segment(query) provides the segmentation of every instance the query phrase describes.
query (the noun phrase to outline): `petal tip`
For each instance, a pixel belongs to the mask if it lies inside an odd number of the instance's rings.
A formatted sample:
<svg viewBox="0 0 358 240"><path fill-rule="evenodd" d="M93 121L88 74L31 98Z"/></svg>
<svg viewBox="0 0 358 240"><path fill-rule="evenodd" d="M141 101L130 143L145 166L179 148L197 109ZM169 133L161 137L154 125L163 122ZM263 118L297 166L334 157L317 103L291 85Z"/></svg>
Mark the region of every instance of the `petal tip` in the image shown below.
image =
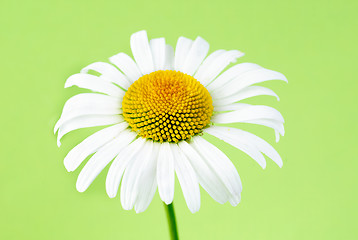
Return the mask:
<svg viewBox="0 0 358 240"><path fill-rule="evenodd" d="M64 163L65 169L69 172L73 172L75 170L74 167L69 164L66 160L66 159L65 157Z"/></svg>
<svg viewBox="0 0 358 240"><path fill-rule="evenodd" d="M286 82L287 84L288 82L288 81L285 75L281 73L282 77L282 80Z"/></svg>
<svg viewBox="0 0 358 240"><path fill-rule="evenodd" d="M55 135L58 130L60 125L61 125L60 118L56 123L54 127L54 130L53 131Z"/></svg>
<svg viewBox="0 0 358 240"><path fill-rule="evenodd" d="M193 214L197 213L200 209L200 205L198 206L197 206L193 208L189 208L190 212Z"/></svg>
<svg viewBox="0 0 358 240"><path fill-rule="evenodd" d="M142 34L147 35L147 31L145 30L141 30L139 31L138 31L134 33L131 35L131 39L139 35L144 35Z"/></svg>
<svg viewBox="0 0 358 240"><path fill-rule="evenodd" d="M76 185L76 187L77 191L82 193L83 192L87 189L85 187Z"/></svg>
<svg viewBox="0 0 358 240"><path fill-rule="evenodd" d="M64 88L68 88L74 85L72 83L71 81L66 81L64 87Z"/></svg>
<svg viewBox="0 0 358 240"><path fill-rule="evenodd" d="M232 196L232 197L229 201L231 205L235 207L236 206L239 204L241 200L241 196L239 195L234 195L236 196Z"/></svg>
<svg viewBox="0 0 358 240"><path fill-rule="evenodd" d="M109 198L115 198L116 194L114 193L109 193L107 190L107 194Z"/></svg>
<svg viewBox="0 0 358 240"><path fill-rule="evenodd" d="M138 207L136 206L134 207L135 209L136 214L139 214L145 211L147 209L142 207L144 206Z"/></svg>

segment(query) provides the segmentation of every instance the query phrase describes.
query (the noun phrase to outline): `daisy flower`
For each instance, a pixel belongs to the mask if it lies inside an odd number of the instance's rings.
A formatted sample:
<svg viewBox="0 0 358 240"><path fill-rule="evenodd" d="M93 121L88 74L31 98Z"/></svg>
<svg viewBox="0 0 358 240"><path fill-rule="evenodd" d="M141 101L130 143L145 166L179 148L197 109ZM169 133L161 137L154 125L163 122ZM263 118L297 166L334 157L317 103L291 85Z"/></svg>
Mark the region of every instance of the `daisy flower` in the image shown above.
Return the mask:
<svg viewBox="0 0 358 240"><path fill-rule="evenodd" d="M162 201L171 205L174 195L175 174L178 179L189 210L194 213L200 209L200 185L215 200L222 204L228 202L234 206L240 202L242 186L238 172L228 157L214 145L203 138L203 134L209 134L241 150L257 162L262 168L266 167L265 155L281 167L283 162L276 150L264 140L251 133L224 125L234 123L246 123L262 125L274 129L277 142L284 133L284 120L280 112L269 106L240 103L241 100L261 95L278 96L270 89L254 85L269 80L280 80L287 81L283 74L262 67L253 63L241 63L224 70L245 54L236 50L216 50L208 56L209 44L200 36L193 40L183 37L178 38L175 50L162 38L148 40L146 31L140 31L131 35L130 44L134 59L122 52L109 58L110 63L100 62L93 63L68 78L65 84L65 88L73 86L91 90L91 93L81 93L72 97L65 103L62 114L53 131L57 134L58 147L62 137L69 132L82 128L111 125L88 137L72 149L63 160L67 171L74 171L87 157L91 156L79 174L76 185L78 192L84 192L104 168L111 163L106 180L106 190L110 198L114 198L120 190L120 200L124 209L129 210L134 208L136 212L142 212L148 207L157 189Z"/></svg>

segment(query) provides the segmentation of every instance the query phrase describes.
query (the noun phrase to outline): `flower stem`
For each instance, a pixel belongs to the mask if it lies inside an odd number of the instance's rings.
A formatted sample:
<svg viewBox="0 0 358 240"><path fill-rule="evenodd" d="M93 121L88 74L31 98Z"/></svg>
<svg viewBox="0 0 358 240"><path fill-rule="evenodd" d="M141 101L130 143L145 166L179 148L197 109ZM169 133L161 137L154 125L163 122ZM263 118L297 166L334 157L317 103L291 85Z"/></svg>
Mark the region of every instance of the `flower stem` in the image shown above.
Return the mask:
<svg viewBox="0 0 358 240"><path fill-rule="evenodd" d="M173 203L172 203L168 205L167 206L164 202L165 210L166 208L166 213L168 221L169 228L171 239L172 240L179 240L175 215Z"/></svg>

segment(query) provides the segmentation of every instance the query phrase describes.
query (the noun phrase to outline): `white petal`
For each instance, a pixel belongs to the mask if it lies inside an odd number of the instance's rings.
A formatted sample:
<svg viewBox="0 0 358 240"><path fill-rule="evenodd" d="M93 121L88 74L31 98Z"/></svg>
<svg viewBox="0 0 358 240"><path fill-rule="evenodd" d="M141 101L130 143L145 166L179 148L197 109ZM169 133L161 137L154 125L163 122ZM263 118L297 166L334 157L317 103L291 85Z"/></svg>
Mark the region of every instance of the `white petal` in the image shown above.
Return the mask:
<svg viewBox="0 0 358 240"><path fill-rule="evenodd" d="M230 112L220 113L217 114L212 117L211 121L215 123L226 123L243 122L252 120L257 119L270 119L275 120L280 122L284 122L284 120L280 112L273 108L267 106L259 105L251 105L244 108Z"/></svg>
<svg viewBox="0 0 358 240"><path fill-rule="evenodd" d="M264 169L265 169L266 165L266 161L264 157L257 148L248 145L246 139L241 138L239 135L230 134L230 133L226 128L215 126L211 126L211 127L204 129L204 132L208 133L222 140L244 152L252 158Z"/></svg>
<svg viewBox="0 0 358 240"><path fill-rule="evenodd" d="M158 188L159 194L161 198L166 204L170 204L173 200L174 194L174 158L168 142L166 142L161 144L158 156L157 167L157 176Z"/></svg>
<svg viewBox="0 0 358 240"><path fill-rule="evenodd" d="M143 30L135 33L131 35L130 43L133 55L136 62L140 70L143 75L148 74L154 71L154 67L153 60L150 47L148 41L147 33Z"/></svg>
<svg viewBox="0 0 358 240"><path fill-rule="evenodd" d="M67 121L79 116L88 115L113 115L122 113L120 101L118 98L113 97L101 94L91 93L82 93L72 97L68 100L66 102L63 109L60 120L56 124L54 130L54 134L61 125Z"/></svg>
<svg viewBox="0 0 358 240"><path fill-rule="evenodd" d="M95 153L97 150L107 143L112 140L119 135L121 131L128 127L128 124L125 122L103 129L95 133L88 137L79 144L72 149L67 155L64 160L64 164L68 172L74 171L83 161L86 158L91 154Z"/></svg>
<svg viewBox="0 0 358 240"><path fill-rule="evenodd" d="M280 167L283 165L282 160L280 156L274 148L264 140L253 134L239 129L234 128L220 127L216 127L222 129L222 132L224 132L228 135L235 137L235 136L246 140L248 145L249 144L255 147L264 154L270 158Z"/></svg>
<svg viewBox="0 0 358 240"><path fill-rule="evenodd" d="M178 145L183 152L189 160L195 171L197 175L200 184L211 197L216 201L221 204L223 204L228 201L231 196L230 192L228 190L225 185L217 174L215 170L211 168L203 158L197 152L191 145L184 141L180 141Z"/></svg>
<svg viewBox="0 0 358 240"><path fill-rule="evenodd" d="M238 173L235 167L227 156L215 146L205 140L201 137L193 137L193 146L196 150L211 167L215 171L230 193L231 197L229 200L232 205L236 205L240 202L242 187L241 181Z"/></svg>
<svg viewBox="0 0 358 240"><path fill-rule="evenodd" d="M256 119L252 120L244 121L244 123L247 123L256 124L272 128L273 129L283 136L284 136L285 132L284 127L282 122L277 121L269 119Z"/></svg>
<svg viewBox="0 0 358 240"><path fill-rule="evenodd" d="M165 39L163 38L158 38L156 39L151 39L150 42L150 46L153 58L154 66L154 70L163 70L165 65L165 55L166 48Z"/></svg>
<svg viewBox="0 0 358 240"><path fill-rule="evenodd" d="M118 87L99 77L93 75L81 73L79 73L71 76L66 80L65 87L66 88L73 86L77 86L81 88L92 90L92 91L97 92L104 93L112 96L121 97L121 99L124 95L124 91Z"/></svg>
<svg viewBox="0 0 358 240"><path fill-rule="evenodd" d="M113 83L117 84L123 88L128 89L130 85L130 83L124 75L116 68L110 64L103 62L96 62L89 65L81 70L81 73L88 73L89 70L93 70L101 74L101 77Z"/></svg>
<svg viewBox="0 0 358 240"><path fill-rule="evenodd" d="M202 82L197 78L199 77L203 78L205 74L205 71L209 71L208 70L212 65L215 61L217 59L223 54L225 54L227 51L221 49L213 52L207 57L206 58L199 67L198 70L194 76L194 78L195 78L201 82L202 84L206 83L204 81ZM205 84L209 84L209 82Z"/></svg>
<svg viewBox="0 0 358 240"><path fill-rule="evenodd" d="M257 69L261 69L262 67L256 64L252 63L240 63L230 68L217 77L217 78L206 86L206 87L210 92L215 90L223 86L227 83L231 81L233 79L249 71Z"/></svg>
<svg viewBox="0 0 358 240"><path fill-rule="evenodd" d="M115 158L118 154L123 149L136 137L135 133L129 130L125 130L116 137L116 138L99 149L90 159L86 164L80 173L77 180L76 187L79 192L84 192L103 169L104 169L109 162Z"/></svg>
<svg viewBox="0 0 358 240"><path fill-rule="evenodd" d="M256 124L264 126L269 127L275 130L276 138L277 140L277 133L281 134L283 137L285 132L284 127L282 122L276 120L270 119L260 118L262 119L250 119L239 121L242 123L247 123ZM214 107L214 111L227 111L240 110L253 105L242 103L235 103L231 104L222 106L218 106ZM214 120L215 122L215 117Z"/></svg>
<svg viewBox="0 0 358 240"><path fill-rule="evenodd" d="M130 144L116 157L111 166L108 172L106 180L106 189L107 193L110 198L114 198L117 194L118 188L122 178L122 176L127 166L130 162L134 161L136 155L141 148L145 141L143 138L138 138Z"/></svg>
<svg viewBox="0 0 358 240"><path fill-rule="evenodd" d="M275 138L276 142L279 142L280 138L280 134L276 129L275 132Z"/></svg>
<svg viewBox="0 0 358 240"><path fill-rule="evenodd" d="M287 82L287 81L286 77L282 74L281 73L266 69L261 68L263 69L258 69L250 71L247 72L239 76L223 86L212 92L213 95L220 96L220 98L223 98L234 94L251 85L262 82L272 80L282 80Z"/></svg>
<svg viewBox="0 0 358 240"><path fill-rule="evenodd" d="M197 37L195 41L193 43L182 66L179 70L186 74L193 75L197 70L199 66L203 61L207 54L209 50L209 45L207 41L200 37Z"/></svg>
<svg viewBox="0 0 358 240"><path fill-rule="evenodd" d="M249 106L253 106L252 105L244 103L233 103L231 104L218 106L214 106L214 111L218 112L225 111L230 111L239 110L245 108Z"/></svg>
<svg viewBox="0 0 358 240"><path fill-rule="evenodd" d="M118 67L126 76L128 80L132 83L141 77L142 75L137 65L131 57L124 53L119 53L109 58L109 61Z"/></svg>
<svg viewBox="0 0 358 240"><path fill-rule="evenodd" d="M57 145L59 146L61 145L60 141L63 136L71 131L83 128L98 126L102 126L107 125L119 123L123 121L124 120L122 116L118 115L85 115L87 116L83 116L77 117L68 121L61 125L58 132L57 141Z"/></svg>
<svg viewBox="0 0 358 240"><path fill-rule="evenodd" d="M192 146L185 141L180 141L178 145L190 162L196 173L200 184L208 193L213 199L221 204L227 202L231 195L221 180L217 175L215 171L210 167L196 151Z"/></svg>
<svg viewBox="0 0 358 240"><path fill-rule="evenodd" d="M174 50L172 46L168 44L166 44L165 57L165 65L164 70L170 70L174 69Z"/></svg>
<svg viewBox="0 0 358 240"><path fill-rule="evenodd" d="M190 211L193 213L197 212L200 208L200 190L198 180L196 174L189 161L177 144L170 144L172 151L174 154L174 165L175 171L182 189L185 200Z"/></svg>
<svg viewBox="0 0 358 240"><path fill-rule="evenodd" d="M137 198L138 194L138 185L139 179L142 174L143 170L146 166L151 157L153 146L153 141L146 141L143 146L135 157L128 165L124 173L121 186L121 202L123 209L128 210L132 209Z"/></svg>
<svg viewBox="0 0 358 240"><path fill-rule="evenodd" d="M138 190L138 194L137 199L135 205L135 211L138 213L143 212L149 205L156 191L157 187L156 173L157 171L157 159L160 146L160 143L153 142L153 150L150 156L150 157L143 168L142 167L143 171L139 177L137 186Z"/></svg>
<svg viewBox="0 0 358 240"><path fill-rule="evenodd" d="M213 79L217 77L220 73L222 71L231 63L237 62L236 61L236 59L244 55L241 51L233 50L221 52L221 54L217 54L218 51L222 51L223 50L219 50L208 56L208 57L199 68L194 77L195 78L199 81L205 86L210 83Z"/></svg>
<svg viewBox="0 0 358 240"><path fill-rule="evenodd" d="M217 95L214 93L211 94L215 106L218 106L225 105L243 100L248 98L262 95L275 96L279 102L279 98L277 94L270 89L264 87L258 86L250 86L243 89L237 93L233 95L223 98L219 95Z"/></svg>
<svg viewBox="0 0 358 240"><path fill-rule="evenodd" d="M182 69L185 63L186 57L187 57L193 43L193 41L187 38L183 37L179 37L175 50L174 65L174 70L180 71L180 69Z"/></svg>

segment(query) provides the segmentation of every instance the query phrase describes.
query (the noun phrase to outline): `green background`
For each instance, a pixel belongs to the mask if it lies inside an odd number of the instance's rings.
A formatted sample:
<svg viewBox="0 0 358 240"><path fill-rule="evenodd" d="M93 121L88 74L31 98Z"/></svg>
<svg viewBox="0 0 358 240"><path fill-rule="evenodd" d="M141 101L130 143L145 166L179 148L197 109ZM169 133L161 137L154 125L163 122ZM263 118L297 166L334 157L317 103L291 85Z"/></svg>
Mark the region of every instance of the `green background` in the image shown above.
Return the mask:
<svg viewBox="0 0 358 240"><path fill-rule="evenodd" d="M107 167L85 193L78 193L74 187L79 170L68 174L62 162L68 150L94 130L77 131L65 137L61 149L57 148L52 130L65 101L80 90L63 88L66 78L92 62L102 61L121 51L130 53L129 38L133 32L146 29L150 38L165 36L173 46L179 36L194 38L199 34L211 44L211 52L216 49L239 49L247 54L239 62L253 62L284 73L289 80L288 84L278 81L262 84L272 88L281 98L280 103L271 97L259 97L248 102L269 105L281 111L285 118L286 135L279 143L275 143L272 130L256 126L242 126L269 141L280 152L285 164L281 170L270 159L264 171L249 157L230 146L214 140L238 168L244 186L241 204L236 207L216 203L202 190L202 207L198 213L192 215L187 208L178 184L176 182L175 201L180 237L187 239L358 239L357 220L358 211L357 202L357 101L357 1L304 0L296 1L203 1L22 1L2 2L0 10L1 81L0 186L0 239L169 239L164 210L157 193L148 209L142 214L122 210L118 197L110 200L104 189Z"/></svg>

